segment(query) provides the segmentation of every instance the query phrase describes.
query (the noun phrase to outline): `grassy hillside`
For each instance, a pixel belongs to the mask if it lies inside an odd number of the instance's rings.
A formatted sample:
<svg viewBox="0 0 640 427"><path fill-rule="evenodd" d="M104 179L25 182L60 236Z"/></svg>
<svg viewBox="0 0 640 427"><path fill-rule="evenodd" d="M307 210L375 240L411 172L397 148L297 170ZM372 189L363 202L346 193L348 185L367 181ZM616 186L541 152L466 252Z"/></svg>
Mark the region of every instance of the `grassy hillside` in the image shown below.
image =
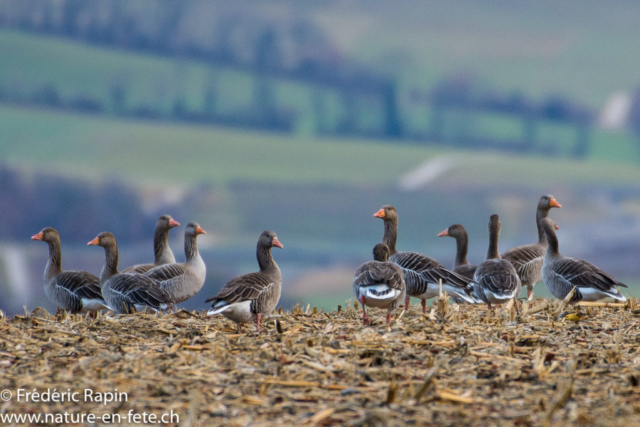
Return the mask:
<svg viewBox="0 0 640 427"><path fill-rule="evenodd" d="M499 154L479 154L461 151L448 151L415 145L394 144L381 141L349 141L345 140L296 138L285 135L212 128L125 121L55 112L4 107L0 108L0 126L3 130L0 140L0 158L12 164L88 177L121 177L139 180L143 183L163 183L185 184L203 181L222 183L237 179L292 183L323 183L353 185L369 185L394 184L400 177L428 160L444 155L451 159L452 167L432 183L439 185L481 186L504 183L529 186L564 185L636 185L640 180L640 170L633 164L622 165L603 161L581 162L530 157L524 158ZM624 149L611 140L609 150Z"/></svg>
<svg viewBox="0 0 640 427"><path fill-rule="evenodd" d="M640 3L624 0L615 4L590 0L518 2L429 0L425 2L345 2L315 11L316 19L349 54L402 76L406 83L429 87L446 73L459 72L474 74L487 85L503 90L520 91L539 99L553 92L561 92L599 108L613 91L636 88L640 83L637 75L629 71L640 68L640 56L631 54L640 40Z"/></svg>
<svg viewBox="0 0 640 427"><path fill-rule="evenodd" d="M588 57L572 60L559 51L550 63L543 55L524 62L524 67L512 66L509 62L518 61L516 52L526 52L542 43L534 37L518 36L508 43L515 43L512 54L481 58L500 45L500 33L506 38L505 28L490 25L495 18L485 16L465 32L459 26L466 15L461 12L454 20L461 35L453 37L451 31L436 24L443 11L436 9L423 28L404 14L384 23L381 32L373 35L373 41L382 35L384 42L374 42L368 37L354 46L344 46L350 55L381 69L387 68L373 60L387 58L387 52L407 52L411 64L398 57L389 61L409 76L400 76L406 87L430 88L437 80L459 68L478 74L481 81L502 91L521 90L538 99L556 90L589 103L597 110L612 91L633 88L637 83L634 75L623 70L635 67L633 57L625 54L619 65L598 76L599 66L582 66L593 62L610 64L603 59L621 42L633 40L633 35L617 31L607 38L596 32L588 37L599 37ZM53 85L64 100L84 95L100 101L109 109L112 105L110 89L117 81L127 88L126 107L131 109L151 106L164 116L170 115L175 97L182 96L188 111L201 112L204 104L204 89L209 83L216 86L216 109L225 114L251 109L255 79L248 73L187 61L98 47L58 38L0 29L0 82L8 96L19 94L23 98L48 85ZM279 108L292 109L296 115L295 134L312 135L317 127L314 110L315 94L321 93L328 123L335 125L344 111L339 96L331 90L319 90L302 84L279 81L274 86ZM522 121L516 118L489 113L471 115L453 111L448 113L444 133L449 138L468 136L501 140L516 140L522 137ZM592 147L588 157L613 161L636 162L638 157L634 139L628 135L597 132L592 135ZM549 122L541 122L538 129L539 144L564 156L570 154L575 140L575 129ZM430 110L409 106L403 109L403 122L409 132L428 132ZM374 102L359 100L360 124L367 127L367 120L382 120ZM487 46L479 52L455 49L448 45L457 41L464 47L466 38L476 39L476 33L482 33ZM399 32L412 41L384 36L398 28L403 19L410 22ZM563 27L554 28L547 41L552 44L563 40L557 33ZM332 22L332 15L315 11L319 20ZM576 36L576 44L592 43ZM359 41L357 31L352 41ZM340 31L335 31L334 37L340 37ZM440 45L440 52L431 52ZM361 17L363 24L370 21Z"/></svg>

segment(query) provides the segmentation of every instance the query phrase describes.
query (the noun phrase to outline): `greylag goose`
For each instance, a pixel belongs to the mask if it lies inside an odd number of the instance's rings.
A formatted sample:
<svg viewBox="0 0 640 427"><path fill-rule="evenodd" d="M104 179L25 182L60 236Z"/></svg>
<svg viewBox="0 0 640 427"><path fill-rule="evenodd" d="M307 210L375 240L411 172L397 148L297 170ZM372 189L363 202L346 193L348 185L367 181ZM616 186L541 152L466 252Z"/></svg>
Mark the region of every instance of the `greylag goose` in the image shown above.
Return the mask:
<svg viewBox="0 0 640 427"><path fill-rule="evenodd" d="M542 281L542 267L543 261L548 244L541 226L541 220L548 217L551 208L562 208L553 195L543 195L539 201L536 212L536 221L539 239L537 243L515 247L503 253L501 257L514 265L523 286L527 287L527 298L531 297L535 284Z"/></svg>
<svg viewBox="0 0 640 427"><path fill-rule="evenodd" d="M381 243L374 247L373 251L374 261L369 261L360 266L356 272L353 284L353 289L356 297L362 305L363 311L363 325L369 324L370 320L366 313L366 305L371 307L386 308L387 312L386 322L389 324L391 319L391 312L400 304L405 300L405 288L402 270L398 265L388 262L390 253L389 249L385 244Z"/></svg>
<svg viewBox="0 0 640 427"><path fill-rule="evenodd" d="M132 307L137 311L144 311L147 307L164 312L170 300L169 294L164 290L152 279L144 275L133 273L119 273L118 268L118 251L116 239L111 232L103 232L86 244L90 246L100 246L104 248L106 261L100 276L103 298L116 314L127 314L133 312Z"/></svg>
<svg viewBox="0 0 640 427"><path fill-rule="evenodd" d="M489 228L489 246L485 261L479 264L474 275L474 293L477 298L488 304L489 309L491 309L491 304L501 304L513 299L516 303L521 289L521 283L514 266L508 261L501 259L498 249L498 244L501 227L499 216L495 214L490 217Z"/></svg>
<svg viewBox="0 0 640 427"><path fill-rule="evenodd" d="M454 224L445 230L439 233L437 237L442 237L446 236L455 238L457 251L454 266L454 272L470 279L473 279L477 265L472 265L467 261L468 243L468 235L464 227L460 224Z"/></svg>
<svg viewBox="0 0 640 427"><path fill-rule="evenodd" d="M212 302L212 309L208 311L208 317L220 313L237 324L239 332L241 323L246 323L255 319L257 323L257 330L259 331L262 316L267 315L273 311L280 299L282 279L280 270L273 258L271 252L272 247L284 248L273 231L264 231L259 238L257 245L257 258L260 271L239 276L231 280L214 296L204 302Z"/></svg>
<svg viewBox="0 0 640 427"><path fill-rule="evenodd" d="M163 215L158 218L154 234L154 264L140 264L129 267L122 271L124 273L145 273L155 267L166 264L176 263L175 257L168 243L168 236L171 229L180 225L181 224L168 215Z"/></svg>
<svg viewBox="0 0 640 427"><path fill-rule="evenodd" d="M177 263L167 264L153 268L153 269L144 274L158 282L163 289L167 291L171 298L171 303L180 303L194 296L202 287L205 281L206 275L206 266L199 253L197 245L197 236L206 233L197 223L193 222L187 225L185 232L184 246L186 258L186 263Z"/></svg>
<svg viewBox="0 0 640 427"><path fill-rule="evenodd" d="M414 252L400 252L396 250L398 219L397 211L393 206L385 205L373 216L384 220L384 232L383 241L388 247L391 255L389 261L398 265L402 268L406 287L405 310L409 310L410 296L421 299L423 313L426 313L426 299L433 298L439 294L439 281L442 280L442 287L452 296L457 296L471 303L475 302L471 295L472 288L469 284L471 280L447 269L437 261L425 255Z"/></svg>
<svg viewBox="0 0 640 427"><path fill-rule="evenodd" d="M541 222L548 244L542 269L543 281L550 293L559 299L564 299L575 286L576 290L570 302L587 301L596 301L608 297L625 302L626 298L619 292L618 287L628 287L623 283L619 282L615 277L601 270L594 265L584 260L562 256L559 252L558 240L555 231L556 227L554 222L549 218L545 218Z"/></svg>
<svg viewBox="0 0 640 427"><path fill-rule="evenodd" d="M69 312L74 313L96 312L108 308L102 296L99 278L92 274L84 271L62 271L61 266L61 245L58 232L54 228L46 227L30 239L44 241L49 245L49 258L44 273L44 288L46 296L59 307Z"/></svg>
<svg viewBox="0 0 640 427"><path fill-rule="evenodd" d="M456 273L473 280L477 265L472 265L467 261L468 243L468 235L464 227L459 224L455 224L438 234L438 237L442 237L447 236L455 238L457 251L453 271ZM453 301L459 304L466 302L462 299L454 296Z"/></svg>

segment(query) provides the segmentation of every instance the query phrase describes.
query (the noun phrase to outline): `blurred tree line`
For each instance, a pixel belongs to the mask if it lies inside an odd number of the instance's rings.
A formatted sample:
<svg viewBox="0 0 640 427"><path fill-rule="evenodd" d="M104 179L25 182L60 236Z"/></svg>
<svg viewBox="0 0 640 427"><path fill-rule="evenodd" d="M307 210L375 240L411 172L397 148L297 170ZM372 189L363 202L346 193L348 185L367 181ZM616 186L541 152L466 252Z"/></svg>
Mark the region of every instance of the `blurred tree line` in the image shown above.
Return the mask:
<svg viewBox="0 0 640 427"><path fill-rule="evenodd" d="M85 243L101 231L111 231L117 236L119 242L128 243L148 238L149 230L153 230L156 219L156 215L147 215L143 212L139 194L130 188L116 181L99 184L91 184L58 176L39 174L32 176L26 176L10 168L0 165L0 206L2 206L2 218L0 222L0 238L5 239L25 240L45 227L55 227L66 242Z"/></svg>
<svg viewBox="0 0 640 427"><path fill-rule="evenodd" d="M294 132L301 114L312 114L317 134L380 138L472 148L504 150L518 152L543 152L548 155L560 155L557 146L541 139L539 129L544 123L560 123L574 129L575 137L569 155L581 159L588 154L593 112L556 93L543 101L535 103L520 94L503 94L496 91L479 92L477 82L470 78L457 76L445 78L429 92L410 91L411 104L403 103L396 80L347 59L316 24L305 17L303 13L274 15L265 4L250 2L225 3L194 0L58 0L0 0L0 25L129 50L148 52L181 60L188 58L211 66L211 73L201 90L202 102L198 109L188 105L186 91L177 87L168 113L150 101L131 106L132 83L122 76L109 81L108 100L85 94L63 97L54 82L20 92L10 91L0 83L0 101L37 105L96 114L107 113L135 119L176 121L288 132ZM220 108L219 81L212 67L221 67L250 75L253 81L251 104L243 108L232 110ZM278 98L278 85L282 82L297 82L312 90L311 112L297 111ZM520 133L506 138L493 132L483 132L473 124L486 114L498 115L520 124ZM412 103L425 105L429 111L425 130L416 130L410 123ZM331 106L329 99L336 94L339 101Z"/></svg>

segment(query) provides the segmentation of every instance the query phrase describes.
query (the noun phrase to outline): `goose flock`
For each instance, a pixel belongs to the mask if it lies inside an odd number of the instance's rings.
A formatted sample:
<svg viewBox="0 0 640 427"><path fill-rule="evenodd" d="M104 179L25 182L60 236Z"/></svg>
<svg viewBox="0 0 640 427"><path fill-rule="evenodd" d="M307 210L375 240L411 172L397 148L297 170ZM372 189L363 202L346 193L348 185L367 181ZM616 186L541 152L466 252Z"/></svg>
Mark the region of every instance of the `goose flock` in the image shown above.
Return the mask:
<svg viewBox="0 0 640 427"><path fill-rule="evenodd" d="M530 299L535 285L542 281L555 298L564 299L573 291L569 302L594 301L609 297L621 301L627 301L618 288L627 286L589 262L560 255L556 232L558 226L548 217L550 209L562 207L552 195L545 195L540 198L536 212L539 242L514 248L500 254L498 247L501 224L499 216L494 213L489 220L489 243L485 260L477 266L467 262L468 234L462 225L455 223L437 235L455 238L457 249L453 270L449 270L436 260L418 252L398 251L396 247L398 232L398 213L393 206L385 205L373 215L383 220L384 230L382 242L373 248L373 260L361 265L356 271L353 286L355 297L362 304L364 326L371 323L366 311L366 306L387 309L386 323L390 324L392 311L401 307L407 311L411 296L421 301L422 311L426 313L426 300L438 296L444 291L458 303L485 303L490 310L493 305L514 301L516 309L521 288L525 286ZM177 263L168 241L169 231L181 224L168 215L163 215L157 221L154 236L154 263L133 265L119 272L118 248L115 236L109 232L99 233L88 245L102 247L105 252L105 262L99 277L85 271L63 271L61 265L61 246L59 234L54 228L46 227L31 238L48 243L49 257L44 273L44 288L46 296L60 308L72 313L93 313L110 309L117 315L149 310L164 312L195 296L203 287L206 277L206 266L198 251L197 236L207 233L194 221L186 226L184 237L185 263ZM220 314L237 323L239 332L242 324L255 321L259 332L262 319L272 313L280 300L282 280L281 272L271 253L272 247L283 248L275 232L266 230L259 236L256 253L260 271L239 276L231 280L216 294L205 301L212 304L207 316Z"/></svg>

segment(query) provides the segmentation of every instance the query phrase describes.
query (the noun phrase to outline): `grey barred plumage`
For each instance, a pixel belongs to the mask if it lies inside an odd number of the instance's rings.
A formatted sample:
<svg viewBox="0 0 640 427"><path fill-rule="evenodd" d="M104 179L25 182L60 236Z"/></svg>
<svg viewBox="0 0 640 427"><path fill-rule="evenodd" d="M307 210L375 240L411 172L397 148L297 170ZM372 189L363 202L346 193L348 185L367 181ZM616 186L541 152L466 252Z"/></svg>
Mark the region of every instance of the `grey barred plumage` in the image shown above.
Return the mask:
<svg viewBox="0 0 640 427"><path fill-rule="evenodd" d="M61 245L58 231L48 226L32 237L32 240L41 240L47 243L49 247L49 259L44 274L44 290L47 297L59 307L72 313L94 312L106 309L107 305L102 296L99 278L85 271L63 271L61 267Z"/></svg>
<svg viewBox="0 0 640 427"><path fill-rule="evenodd" d="M471 293L472 289L469 284L471 280L445 268L437 261L425 255L414 252L397 252L396 247L398 220L397 210L392 206L386 205L373 215L384 220L384 230L383 241L389 248L391 255L389 260L403 268L406 290L405 306L408 308L410 296L420 298L424 312L426 312L426 299L433 298L439 294L441 280L443 289L453 296L457 296L469 302L474 302ZM417 274L408 274L412 272Z"/></svg>
<svg viewBox="0 0 640 427"><path fill-rule="evenodd" d="M517 310L517 299L519 295L521 287L521 282L514 267L510 262L501 259L498 249L498 245L501 225L498 215L491 215L489 226L489 246L485 261L479 264L474 274L474 295L480 300L488 304L490 309L492 304L500 304L505 303L509 300L514 300Z"/></svg>
<svg viewBox="0 0 640 427"><path fill-rule="evenodd" d="M139 311L149 307L154 310L164 310L170 302L170 296L152 279L144 275L135 273L119 273L118 268L118 251L117 244L114 234L107 232L102 232L87 245L104 247L105 253L105 263L100 276L103 297L116 314L124 314L131 313L133 308Z"/></svg>
<svg viewBox="0 0 640 427"><path fill-rule="evenodd" d="M581 259L562 256L559 252L558 240L555 231L556 225L551 219L547 218L541 221L542 227L548 241L548 247L546 251L542 270L544 283L552 295L563 300L575 286L576 292L569 302L588 301L594 301L608 297L622 301L626 301L625 297L620 293L618 287L628 287L623 283L619 282L615 277L605 272L589 262Z"/></svg>
<svg viewBox="0 0 640 427"><path fill-rule="evenodd" d="M353 290L356 297L363 307L363 324L367 324L370 322L366 312L366 305L374 307L383 308L387 308L387 324L390 320L391 312L401 304L405 298L406 292L402 269L397 265L388 261L389 257L389 248L384 244L378 244L374 249L374 261L369 261L360 266L356 271L353 283Z"/></svg>
<svg viewBox="0 0 640 427"><path fill-rule="evenodd" d="M185 232L185 249L186 263L180 263L166 264L155 268L144 274L160 284L160 286L170 294L172 303L180 303L194 296L202 287L206 278L206 266L199 253L197 246L197 239L198 235L207 233L197 223L193 222L187 225Z"/></svg>
<svg viewBox="0 0 640 427"><path fill-rule="evenodd" d="M221 314L238 324L238 330L240 330L240 324L256 320L259 331L262 316L270 314L275 308L280 298L282 279L280 270L271 253L271 247L283 248L277 237L276 233L272 231L264 231L259 238L256 251L257 260L261 271L238 276L230 281L214 296L204 302L212 302L212 308L207 315Z"/></svg>
<svg viewBox="0 0 640 427"><path fill-rule="evenodd" d="M501 257L512 263L516 270L523 286L527 287L528 298L532 294L535 284L542 281L542 270L543 260L547 246L547 240L541 227L541 221L548 216L551 208L562 208L553 195L543 195L539 200L536 211L536 222L539 240L534 244L520 246L511 249L503 253Z"/></svg>

